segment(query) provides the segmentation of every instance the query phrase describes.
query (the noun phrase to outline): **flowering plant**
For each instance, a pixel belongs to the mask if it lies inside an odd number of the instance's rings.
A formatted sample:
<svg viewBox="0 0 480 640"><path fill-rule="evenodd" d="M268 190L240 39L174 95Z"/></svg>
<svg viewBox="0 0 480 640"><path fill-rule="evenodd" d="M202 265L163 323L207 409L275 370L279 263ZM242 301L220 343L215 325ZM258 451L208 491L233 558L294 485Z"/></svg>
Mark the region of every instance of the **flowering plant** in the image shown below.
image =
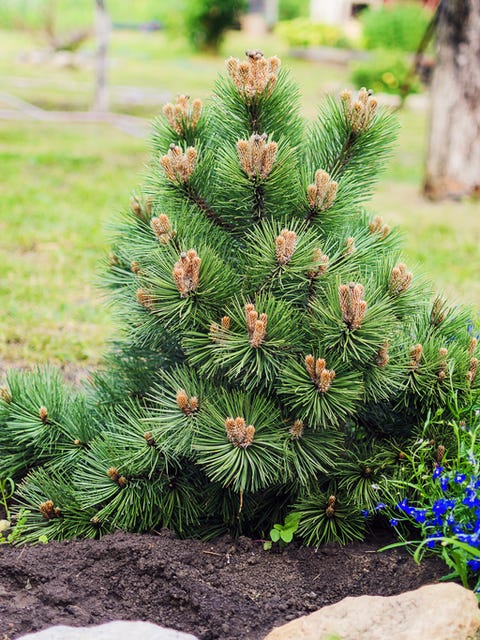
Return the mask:
<svg viewBox="0 0 480 640"><path fill-rule="evenodd" d="M414 558L419 562L427 550L438 553L453 571L443 579L460 578L464 587L472 587L480 599L480 425L478 413L472 410L469 427L463 419L448 424L444 435L452 440L447 447L430 439L419 438L410 449L403 453L405 464L399 478L384 483L383 488L388 498L385 512L389 515L390 523L402 541L389 547L405 544L415 549ZM412 541L408 539L412 527L420 531L422 540ZM433 453L433 459L427 459Z"/></svg>

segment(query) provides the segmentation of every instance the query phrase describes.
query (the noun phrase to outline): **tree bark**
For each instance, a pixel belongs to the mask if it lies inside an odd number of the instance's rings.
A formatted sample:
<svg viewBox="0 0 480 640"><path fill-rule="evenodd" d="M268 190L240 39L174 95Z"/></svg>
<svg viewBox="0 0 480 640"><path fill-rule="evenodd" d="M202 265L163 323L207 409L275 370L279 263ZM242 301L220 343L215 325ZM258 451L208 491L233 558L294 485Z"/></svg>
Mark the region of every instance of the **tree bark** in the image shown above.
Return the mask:
<svg viewBox="0 0 480 640"><path fill-rule="evenodd" d="M95 90L93 105L91 110L105 112L109 110L109 96L107 80L107 58L108 44L111 27L110 19L108 14L105 0L94 0L95 4L95 24L97 44Z"/></svg>
<svg viewBox="0 0 480 640"><path fill-rule="evenodd" d="M427 196L433 199L459 198L480 192L480 0L442 0L439 10L437 30L437 58L432 80L431 97L430 129L424 191Z"/></svg>

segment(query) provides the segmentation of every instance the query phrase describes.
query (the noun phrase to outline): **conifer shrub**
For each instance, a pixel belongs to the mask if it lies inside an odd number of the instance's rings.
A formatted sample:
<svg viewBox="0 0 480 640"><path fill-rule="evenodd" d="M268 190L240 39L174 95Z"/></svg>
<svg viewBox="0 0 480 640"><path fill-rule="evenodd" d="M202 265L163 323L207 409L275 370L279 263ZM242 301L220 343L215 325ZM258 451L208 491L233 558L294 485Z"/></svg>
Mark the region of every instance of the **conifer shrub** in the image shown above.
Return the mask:
<svg viewBox="0 0 480 640"><path fill-rule="evenodd" d="M106 359L105 370L94 373L87 389L77 394L66 388L55 369L10 374L0 400L0 478L12 477L18 484L13 507L22 517L22 542L99 535L118 529L142 532L169 526L182 536L208 538L225 533L264 536L290 514L296 514L297 536L307 544L362 539L367 522L360 512L376 508L380 480L397 475L403 452L429 415L441 413L447 421L451 406L470 406L479 389L477 342L467 331L468 309L452 308L431 293L427 283L414 275L401 259L398 232L364 208L390 152L397 126L393 114L380 108L368 90L327 99L314 123L305 123L299 113L299 92L277 58L249 50L243 62L231 57L208 105L181 95L154 124L151 167L143 189L118 221L112 253L104 266L104 280L121 332ZM438 428L431 437L441 441L449 431Z"/></svg>

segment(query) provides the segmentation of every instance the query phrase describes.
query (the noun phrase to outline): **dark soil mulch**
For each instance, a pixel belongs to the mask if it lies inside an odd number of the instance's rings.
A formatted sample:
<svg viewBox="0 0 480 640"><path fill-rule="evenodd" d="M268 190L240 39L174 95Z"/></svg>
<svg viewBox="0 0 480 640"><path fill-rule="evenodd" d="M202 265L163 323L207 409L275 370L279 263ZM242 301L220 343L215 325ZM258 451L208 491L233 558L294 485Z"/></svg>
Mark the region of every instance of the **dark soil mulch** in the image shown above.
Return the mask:
<svg viewBox="0 0 480 640"><path fill-rule="evenodd" d="M445 566L437 559L425 559L419 567L405 551L397 549L376 553L378 548L389 542L386 538L342 547L327 545L318 549L289 546L282 552L264 552L261 541L225 538L210 542L178 540L170 531L163 531L158 535L113 534L98 541L87 540L52 543L23 548L0 547L0 631L2 640L12 640L22 634L57 624L87 626L117 619L146 621L192 633L202 640L260 640L271 628L340 600L347 596L396 594L436 581L445 571Z"/></svg>

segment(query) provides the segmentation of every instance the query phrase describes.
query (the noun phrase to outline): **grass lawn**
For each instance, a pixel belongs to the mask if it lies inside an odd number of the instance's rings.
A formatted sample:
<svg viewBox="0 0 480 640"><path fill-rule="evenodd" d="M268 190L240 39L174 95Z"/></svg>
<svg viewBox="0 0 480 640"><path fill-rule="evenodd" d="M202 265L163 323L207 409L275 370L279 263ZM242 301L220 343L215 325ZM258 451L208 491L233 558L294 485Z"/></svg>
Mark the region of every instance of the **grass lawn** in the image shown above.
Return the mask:
<svg viewBox="0 0 480 640"><path fill-rule="evenodd" d="M0 316L0 360L29 362L66 361L95 365L100 359L106 337L114 330L94 284L96 264L109 248L105 223L128 202L130 191L141 182L142 168L149 155L146 141L128 135L108 125L60 124L0 120L0 160L2 171L0 190L0 295L3 312ZM401 224L405 233L405 252L408 265L430 275L440 289L457 301L470 303L480 310L480 212L478 202L433 204L419 197L425 139L426 113L406 111L400 117L403 127L398 147L371 207L390 223ZM161 100L143 105L125 102L120 86L133 86L168 96L183 92L206 98L215 78L224 67L223 57L194 56L180 43L167 42L162 34L114 32L112 43L111 79L116 110L152 117L161 109ZM17 54L35 48L29 35L3 31L0 35L0 79L2 90L46 108L88 108L91 95L91 64L72 69L20 63ZM336 91L344 86L349 78L345 68L320 66L296 60L286 61L301 88L305 116L312 117L325 90ZM248 43L236 32L225 42L224 53L239 56ZM263 45L267 53L286 53L273 36Z"/></svg>
<svg viewBox="0 0 480 640"><path fill-rule="evenodd" d="M2 170L0 225L0 295L3 313L0 318L0 358L33 362L49 359L96 362L109 329L109 318L100 302L100 295L93 283L96 264L106 250L105 222L128 201L129 188L139 182L142 166L147 158L144 141L126 135L107 126L30 123L13 123L0 120L0 159Z"/></svg>

